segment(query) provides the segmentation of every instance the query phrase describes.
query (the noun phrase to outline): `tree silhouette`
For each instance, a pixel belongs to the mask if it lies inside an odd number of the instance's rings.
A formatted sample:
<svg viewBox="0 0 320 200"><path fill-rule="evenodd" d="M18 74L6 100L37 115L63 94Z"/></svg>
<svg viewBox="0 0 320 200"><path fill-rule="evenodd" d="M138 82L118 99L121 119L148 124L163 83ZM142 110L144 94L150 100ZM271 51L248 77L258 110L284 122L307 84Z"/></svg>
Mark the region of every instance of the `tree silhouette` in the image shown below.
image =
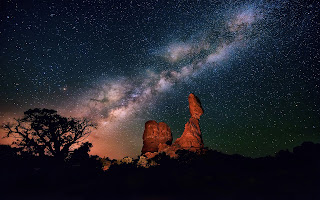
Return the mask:
<svg viewBox="0 0 320 200"><path fill-rule="evenodd" d="M64 117L58 114L57 111L49 109L42 109L36 108L34 109L30 109L24 113L24 118L16 119L14 123L8 123L4 125L4 128L7 132L7 137L14 137L15 139L12 145L20 148L22 152L28 152L34 155L42 156L47 155L52 156L58 159L65 159L70 153L72 148L76 147L78 145L80 146L82 142L91 132L91 128L96 128L95 124L85 119L78 119L70 117Z"/></svg>

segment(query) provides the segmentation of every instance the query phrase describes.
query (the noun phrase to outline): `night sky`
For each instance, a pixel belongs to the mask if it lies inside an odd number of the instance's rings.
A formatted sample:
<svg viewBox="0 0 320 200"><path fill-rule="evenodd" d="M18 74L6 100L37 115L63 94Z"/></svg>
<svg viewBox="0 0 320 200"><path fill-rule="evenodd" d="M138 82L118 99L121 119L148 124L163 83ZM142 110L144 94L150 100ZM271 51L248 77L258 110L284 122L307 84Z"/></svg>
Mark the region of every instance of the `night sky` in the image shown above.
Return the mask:
<svg viewBox="0 0 320 200"><path fill-rule="evenodd" d="M205 112L200 121L205 146L229 154L237 153L242 155L254 157L273 155L281 149L291 149L305 141L320 142L320 65L319 36L320 32L319 17L320 3L316 1L204 1L139 1L100 0L62 1L0 0L0 124L22 115L24 111L35 107L56 109L62 116L85 117L97 122L99 126L88 139L94 146L91 153L112 158L120 158L126 156L137 156L141 152L144 123L149 120L164 121L171 127L174 139L180 136L190 116L188 108L188 94L193 93L199 97ZM8 139L0 139L1 143L6 144ZM1 129L1 137L5 133Z"/></svg>

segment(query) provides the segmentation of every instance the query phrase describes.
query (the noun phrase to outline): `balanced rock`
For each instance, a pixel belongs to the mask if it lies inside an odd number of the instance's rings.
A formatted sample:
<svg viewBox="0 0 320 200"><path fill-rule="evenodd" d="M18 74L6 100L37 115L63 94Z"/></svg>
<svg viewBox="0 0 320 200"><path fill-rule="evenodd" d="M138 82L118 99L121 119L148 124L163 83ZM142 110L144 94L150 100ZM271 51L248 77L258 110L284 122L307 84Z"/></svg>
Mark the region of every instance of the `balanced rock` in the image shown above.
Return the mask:
<svg viewBox="0 0 320 200"><path fill-rule="evenodd" d="M184 131L181 137L176 140L173 145L174 146L179 149L182 149L196 152L197 151L202 150L204 146L200 128L199 121L200 117L203 113L203 109L202 109L200 101L194 94L190 94L188 98L189 104L189 109L191 116L192 117L188 120L190 121L186 123Z"/></svg>
<svg viewBox="0 0 320 200"><path fill-rule="evenodd" d="M203 152L204 146L199 123L199 119L204 112L201 106L201 102L194 94L190 94L188 98L189 105L189 109L191 117L187 123L186 123L184 131L181 137L179 138L171 145L172 141L172 136L171 131L168 125L162 122L158 123L153 120L146 122L143 137L143 144L142 153L147 159L151 159L160 153L164 153L172 158L176 158L179 156L175 153L179 150L187 150L200 153Z"/></svg>
<svg viewBox="0 0 320 200"><path fill-rule="evenodd" d="M145 128L143 136L143 143L142 154L144 154L148 152L158 152L159 148L159 145L162 144L171 145L172 141L172 134L170 128L166 123L162 122L157 123L156 121L152 120L145 122Z"/></svg>

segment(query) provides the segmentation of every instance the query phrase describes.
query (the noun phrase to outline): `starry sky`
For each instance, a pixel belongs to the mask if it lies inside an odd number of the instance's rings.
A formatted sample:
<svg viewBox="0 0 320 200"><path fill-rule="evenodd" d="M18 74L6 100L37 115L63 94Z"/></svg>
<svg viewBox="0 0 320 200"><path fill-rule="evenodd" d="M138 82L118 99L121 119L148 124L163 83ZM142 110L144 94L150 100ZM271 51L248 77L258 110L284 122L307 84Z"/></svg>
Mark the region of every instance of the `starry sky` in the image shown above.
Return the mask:
<svg viewBox="0 0 320 200"><path fill-rule="evenodd" d="M0 123L11 121L30 108L49 108L57 110L61 115L88 118L98 123L98 129L93 132L88 139L94 146L91 153L112 158L120 158L126 156L137 156L141 152L144 123L149 120L165 121L171 128L174 139L180 136L190 116L188 108L188 94L193 93L199 97L205 112L200 121L205 146L229 154L238 154L254 157L273 155L281 149L291 149L305 141L320 142L320 84L319 17L320 3L316 1L275 1L254 0L244 1L236 0L216 1L212 0L148 1L89 0L77 1L64 1L0 0ZM1 138L0 143L5 144L10 140ZM0 135L4 136L4 131L0 129Z"/></svg>

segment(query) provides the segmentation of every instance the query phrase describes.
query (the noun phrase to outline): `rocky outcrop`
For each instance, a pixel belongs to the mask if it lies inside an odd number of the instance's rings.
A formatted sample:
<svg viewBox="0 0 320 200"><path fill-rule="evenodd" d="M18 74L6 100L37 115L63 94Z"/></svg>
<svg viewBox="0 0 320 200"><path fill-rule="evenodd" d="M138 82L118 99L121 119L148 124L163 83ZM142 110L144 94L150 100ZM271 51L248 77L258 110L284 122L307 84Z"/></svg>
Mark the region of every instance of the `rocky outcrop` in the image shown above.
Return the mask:
<svg viewBox="0 0 320 200"><path fill-rule="evenodd" d="M200 100L193 94L190 94L188 98L189 104L189 109L191 117L185 126L185 129L181 137L179 138L171 145L172 141L172 136L171 131L168 125L162 122L158 123L155 121L150 121L146 122L145 126L145 130L143 136L143 145L142 152L147 158L151 158L155 156L160 152L164 152L171 157L177 157L176 150L187 150L195 152L201 152L204 146L201 133L199 122L200 117L204 112L201 106Z"/></svg>
<svg viewBox="0 0 320 200"><path fill-rule="evenodd" d="M152 120L151 121L147 121L145 124L145 128L143 136L143 143L142 154L144 154L148 152L158 152L159 148L159 144L164 144L171 145L172 143L172 136L170 128L166 123L162 122L157 123L156 121Z"/></svg>
<svg viewBox="0 0 320 200"><path fill-rule="evenodd" d="M203 109L201 105L201 103L198 97L197 97L193 94L191 93L188 98L189 105L189 109L191 116L191 118L194 118L199 120L201 115L204 113Z"/></svg>
<svg viewBox="0 0 320 200"><path fill-rule="evenodd" d="M204 146L200 128L199 121L200 117L203 113L203 109L202 109L200 101L194 94L190 94L188 98L189 104L189 109L191 116L192 117L188 120L190 121L186 123L184 131L181 137L177 139L173 145L178 147L178 149L181 149L193 151L197 151L202 150Z"/></svg>

